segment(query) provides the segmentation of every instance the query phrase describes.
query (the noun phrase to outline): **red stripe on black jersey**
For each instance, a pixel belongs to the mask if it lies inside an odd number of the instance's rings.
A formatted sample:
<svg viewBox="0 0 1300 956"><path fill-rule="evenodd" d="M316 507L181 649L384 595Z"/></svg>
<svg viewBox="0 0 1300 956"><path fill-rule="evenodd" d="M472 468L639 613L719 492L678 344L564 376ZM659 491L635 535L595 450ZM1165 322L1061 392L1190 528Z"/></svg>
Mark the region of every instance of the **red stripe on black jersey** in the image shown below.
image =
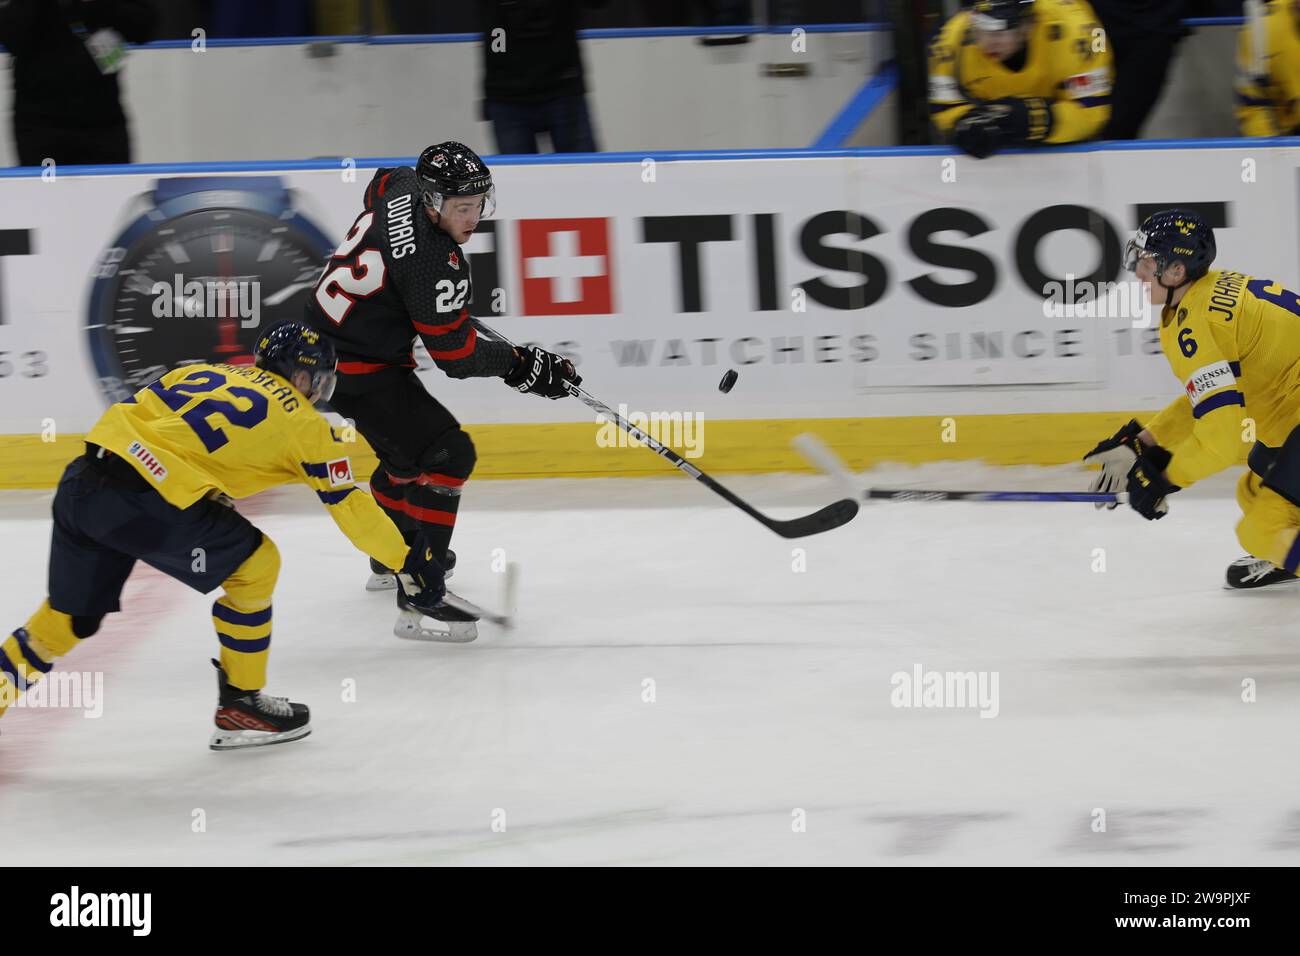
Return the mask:
<svg viewBox="0 0 1300 956"><path fill-rule="evenodd" d="M383 370L389 368L396 367L386 363L356 362L351 362L339 361L336 367L338 372L344 374L367 374Z"/></svg>
<svg viewBox="0 0 1300 956"><path fill-rule="evenodd" d="M463 308L458 318L452 322L444 325L429 325L413 320L413 326L420 333L426 335L439 336L458 329L469 317L468 308Z"/></svg>
<svg viewBox="0 0 1300 956"><path fill-rule="evenodd" d="M376 501L388 509L405 514L421 522L451 526L455 524L456 518L456 513L425 508L400 500L391 498L372 488L371 492Z"/></svg>
<svg viewBox="0 0 1300 956"><path fill-rule="evenodd" d="M464 358L472 354L476 346L476 328L471 328L464 345L457 349L442 351L429 350L430 357L436 360L454 360Z"/></svg>

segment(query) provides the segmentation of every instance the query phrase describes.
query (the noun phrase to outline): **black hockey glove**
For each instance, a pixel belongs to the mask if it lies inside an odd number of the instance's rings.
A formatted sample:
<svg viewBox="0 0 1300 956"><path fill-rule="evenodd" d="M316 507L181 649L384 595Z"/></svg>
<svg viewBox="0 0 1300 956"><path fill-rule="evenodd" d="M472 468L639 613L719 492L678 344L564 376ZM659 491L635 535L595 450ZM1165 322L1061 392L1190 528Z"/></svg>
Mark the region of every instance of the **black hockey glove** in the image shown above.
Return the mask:
<svg viewBox="0 0 1300 956"><path fill-rule="evenodd" d="M1002 149L1042 141L1051 133L1052 115L1049 101L1036 97L1028 98L1008 97L981 104L964 115L954 127L953 143L973 158L985 158Z"/></svg>
<svg viewBox="0 0 1300 956"><path fill-rule="evenodd" d="M1138 456L1128 476L1127 485L1130 506L1148 520L1163 518L1168 511L1166 496L1182 489L1172 483L1163 475L1172 457L1169 451L1157 445L1144 448Z"/></svg>
<svg viewBox="0 0 1300 956"><path fill-rule="evenodd" d="M554 400L570 395L566 384L580 385L582 379L577 374L572 362L555 353L536 348L519 348L518 353L518 364L504 379L507 385L521 392L535 394Z"/></svg>
<svg viewBox="0 0 1300 956"><path fill-rule="evenodd" d="M434 557L433 549L422 533L415 536L406 560L397 578L399 589L408 604L416 609L426 613L441 602L446 592L444 569Z"/></svg>
<svg viewBox="0 0 1300 956"><path fill-rule="evenodd" d="M1138 437L1143 427L1135 420L1131 420L1112 437L1101 442L1082 458L1084 463L1090 465L1100 465L1101 469L1088 490L1094 493L1117 493L1125 484L1129 474L1142 448ZM1094 504L1096 509L1106 508L1112 510L1117 507L1118 502Z"/></svg>
<svg viewBox="0 0 1300 956"><path fill-rule="evenodd" d="M1041 142L1051 134L1053 119L1050 101L1039 97L1008 97L988 103L986 108L994 109L1001 136L1007 145L1022 145Z"/></svg>
<svg viewBox="0 0 1300 956"><path fill-rule="evenodd" d="M1000 134L994 117L982 106L976 106L960 118L953 128L952 139L953 144L971 157L979 159L987 158L1005 145L1000 139Z"/></svg>

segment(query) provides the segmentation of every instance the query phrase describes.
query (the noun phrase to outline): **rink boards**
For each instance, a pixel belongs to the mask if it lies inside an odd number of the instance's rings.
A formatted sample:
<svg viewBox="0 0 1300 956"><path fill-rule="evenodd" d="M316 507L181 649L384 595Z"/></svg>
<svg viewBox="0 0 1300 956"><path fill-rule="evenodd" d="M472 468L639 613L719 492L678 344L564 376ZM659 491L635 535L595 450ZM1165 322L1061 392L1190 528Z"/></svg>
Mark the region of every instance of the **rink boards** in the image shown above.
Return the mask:
<svg viewBox="0 0 1300 956"><path fill-rule="evenodd" d="M474 276L473 312L504 335L571 354L593 394L660 429L658 436L716 472L802 470L788 439L803 430L817 430L854 465L963 459L1046 465L1073 460L1133 411L1160 408L1179 392L1158 349L1152 312L1119 280L1122 245L1146 213L1170 205L1193 205L1216 226L1220 266L1297 287L1300 277L1297 224L1298 141L1232 141L1078 148L977 162L934 148L826 153L673 154L494 163L499 211L466 245ZM245 361L258 328L300 314L325 254L348 231L374 167L409 159L44 171L0 173L0 486L49 486L105 406L184 361ZM666 464L616 438L577 402L545 402L508 391L499 381L448 381L417 348L426 385L467 425L479 449L479 477L657 474ZM716 389L723 372L735 368L740 380L728 395Z"/></svg>

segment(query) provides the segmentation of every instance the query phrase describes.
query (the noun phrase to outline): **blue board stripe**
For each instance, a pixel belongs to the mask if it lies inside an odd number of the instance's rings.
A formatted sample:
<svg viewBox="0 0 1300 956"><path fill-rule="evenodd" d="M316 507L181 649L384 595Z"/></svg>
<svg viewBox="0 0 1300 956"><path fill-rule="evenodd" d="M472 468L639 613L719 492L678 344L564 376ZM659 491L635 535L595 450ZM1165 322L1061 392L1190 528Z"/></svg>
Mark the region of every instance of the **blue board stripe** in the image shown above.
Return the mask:
<svg viewBox="0 0 1300 956"><path fill-rule="evenodd" d="M827 149L841 147L889 94L897 87L898 71L895 63L890 61L864 83L811 145L810 149Z"/></svg>

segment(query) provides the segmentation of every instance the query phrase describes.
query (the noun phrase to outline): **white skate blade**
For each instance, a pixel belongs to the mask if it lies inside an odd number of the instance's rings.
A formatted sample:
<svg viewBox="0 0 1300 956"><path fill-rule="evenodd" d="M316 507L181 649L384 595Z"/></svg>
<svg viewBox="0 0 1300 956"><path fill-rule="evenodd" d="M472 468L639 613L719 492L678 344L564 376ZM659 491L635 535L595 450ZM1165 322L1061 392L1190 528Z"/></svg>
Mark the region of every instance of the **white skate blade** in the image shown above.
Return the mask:
<svg viewBox="0 0 1300 956"><path fill-rule="evenodd" d="M294 730L277 733L245 729L236 731L217 728L210 739L210 750L219 751L242 749L265 746L298 740L310 735L312 727L308 724Z"/></svg>
<svg viewBox="0 0 1300 956"><path fill-rule="evenodd" d="M478 637L476 622L455 622L433 621L434 626L426 625L424 616L418 611L411 609L402 609L392 631L396 637L406 640L433 642L458 643L470 643Z"/></svg>

